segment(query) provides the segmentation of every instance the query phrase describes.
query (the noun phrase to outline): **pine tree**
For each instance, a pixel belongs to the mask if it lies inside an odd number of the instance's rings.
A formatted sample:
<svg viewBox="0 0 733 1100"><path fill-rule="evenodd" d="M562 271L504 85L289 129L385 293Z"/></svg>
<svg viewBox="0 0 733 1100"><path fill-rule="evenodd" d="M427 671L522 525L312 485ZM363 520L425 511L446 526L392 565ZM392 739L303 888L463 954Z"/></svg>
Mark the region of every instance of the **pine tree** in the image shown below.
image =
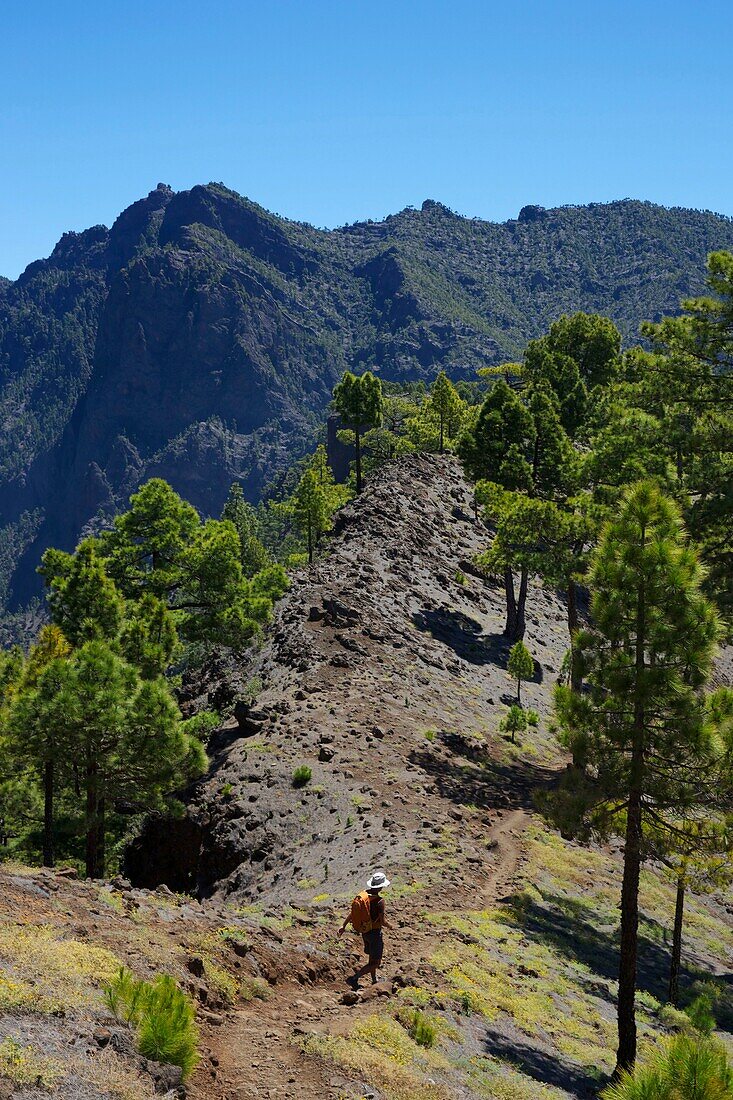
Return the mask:
<svg viewBox="0 0 733 1100"><path fill-rule="evenodd" d="M597 388L606 386L616 377L620 364L621 336L615 325L606 317L579 312L571 316L565 315L552 324L547 334L528 343L522 375L533 384L549 383L557 398L562 425L571 437L575 437L584 422L589 406L589 398Z"/></svg>
<svg viewBox="0 0 733 1100"><path fill-rule="evenodd" d="M380 380L369 371L358 377L347 371L333 390L333 404L344 425L354 432L355 443L356 491L358 495L362 490L362 462L361 445L363 433L371 428L377 427L382 423L383 409L382 389Z"/></svg>
<svg viewBox="0 0 733 1100"><path fill-rule="evenodd" d="M74 646L93 638L113 639L118 634L124 613L124 603L113 580L107 574L105 562L99 553L96 542L87 541L72 555L51 548L44 553L40 570L48 587L48 602L52 620L61 630L65 638Z"/></svg>
<svg viewBox="0 0 733 1100"><path fill-rule="evenodd" d="M351 498L351 492L348 486L337 484L328 461L326 448L323 444L319 444L307 464L307 468L313 471L316 477L318 485L323 492L329 517Z"/></svg>
<svg viewBox="0 0 733 1100"><path fill-rule="evenodd" d="M140 810L161 807L164 796L203 768L204 758L200 745L186 735L169 689L163 680L141 681L135 669L116 654L107 643L97 640L84 643L67 661L56 661L41 674L37 690L44 698L45 714L81 773L84 796L84 826L86 838L86 875L91 878L103 876L106 858L106 820L109 805L124 797L133 799Z"/></svg>
<svg viewBox="0 0 733 1100"><path fill-rule="evenodd" d="M305 535L309 562L313 562L315 547L322 533L326 530L330 520L326 491L319 481L316 472L312 469L306 469L299 482L292 500L293 515L300 532Z"/></svg>
<svg viewBox="0 0 733 1100"><path fill-rule="evenodd" d="M112 529L100 537L100 552L106 561L108 572L126 599L138 599L147 591L166 601L182 585L181 564L184 553L195 537L201 522L196 510L186 502L162 479L155 478L150 480L131 496L128 510L115 518Z"/></svg>
<svg viewBox="0 0 733 1100"><path fill-rule="evenodd" d="M272 610L272 602L267 593L277 591L281 594L288 585L284 571L280 565L269 566L249 580L243 577L240 556L240 544L236 529L229 521L208 520L197 528L193 538L179 558L180 578L170 604L182 636L191 641L206 643L214 642L235 648L242 648L268 620Z"/></svg>
<svg viewBox="0 0 733 1100"><path fill-rule="evenodd" d="M463 434L458 442L457 452L468 477L475 482L483 480L499 482L498 473L511 447L516 447L520 456L527 456L534 441L535 428L532 416L519 396L503 381L499 381L492 389L481 406L475 426Z"/></svg>
<svg viewBox="0 0 733 1100"><path fill-rule="evenodd" d="M446 438L452 438L457 435L461 425L463 409L463 404L455 388L442 369L438 374L431 388L430 395L425 407L427 414L434 417L438 424L438 449L440 454L444 452Z"/></svg>
<svg viewBox="0 0 733 1100"><path fill-rule="evenodd" d="M675 904L668 990L668 1002L676 1007L679 1002L679 982L681 970L686 893L702 894L718 891L729 886L733 880L733 841L729 836L727 829L714 839L709 833L709 822L686 823L678 835L674 850L668 850L664 860L673 875L675 888ZM706 831L705 841L701 842L700 834Z"/></svg>
<svg viewBox="0 0 733 1100"><path fill-rule="evenodd" d="M136 667L144 679L153 680L165 672L179 648L178 638L173 616L164 602L151 593L147 593L138 601L128 603L119 638L120 650L125 659Z"/></svg>
<svg viewBox="0 0 733 1100"><path fill-rule="evenodd" d="M517 693L516 704L521 707L521 687L522 681L530 680L534 674L534 659L522 640L515 643L510 650L507 667L509 675L517 681Z"/></svg>
<svg viewBox="0 0 733 1100"><path fill-rule="evenodd" d="M523 708L517 704L513 704L508 711L500 723L500 729L505 732L509 733L512 744L516 744L516 737L517 733L523 733L527 727L527 715Z"/></svg>
<svg viewBox="0 0 733 1100"><path fill-rule="evenodd" d="M648 824L660 832L672 832L681 812L692 812L702 799L712 770L710 709L703 694L720 630L718 617L701 592L703 574L695 554L687 543L678 509L652 484L642 482L625 493L615 517L604 527L589 576L593 627L578 638L589 690L582 695L560 686L556 692L556 714L566 744L581 745L587 771L570 773L555 802L561 814L572 806L578 828L601 831L620 829L625 838L621 912L618 1009L618 1070L630 1069L636 1057L635 991L636 987L639 876Z"/></svg>
<svg viewBox="0 0 733 1100"><path fill-rule="evenodd" d="M682 302L684 314L641 327L643 334L653 345L653 354L638 353L635 379L643 408L657 417L667 452L675 467L680 488L690 497L685 516L691 534L700 545L703 560L708 569L707 587L725 614L733 615L733 253L720 251L709 255L707 282L711 294Z"/></svg>
<svg viewBox="0 0 733 1100"><path fill-rule="evenodd" d="M130 498L130 510L115 518L112 529L81 543L73 555L52 548L45 553L41 570L48 586L52 617L75 647L88 638L117 639L125 616L122 642L131 654L135 649L160 668L176 649L173 628L186 641L242 648L269 618L275 593L282 593L288 585L283 568L267 561L250 577L244 576L241 539L233 521L211 519L202 524L197 512L160 479L152 479ZM164 604L173 620L167 619L160 605Z"/></svg>
<svg viewBox="0 0 733 1100"><path fill-rule="evenodd" d="M519 492L507 491L490 482L480 482L476 488L476 500L483 507L485 518L496 529L490 549L477 557L477 563L488 573L504 577L506 612L504 635L512 642L523 639L526 628L526 606L530 578L534 575L550 576L559 572L567 536L568 519L555 503L531 497ZM519 586L515 585L515 574L519 575Z"/></svg>
<svg viewBox="0 0 733 1100"><path fill-rule="evenodd" d="M39 680L44 671L55 662L67 660L73 649L60 629L54 625L46 625L41 631L26 660L18 686L19 695L21 699L28 693L36 692L35 706L30 708L31 714L27 722L21 722L21 736L23 744L18 741L19 755L31 752L37 759L41 770L44 796L43 866L54 866L54 801L56 778L55 774L61 752L54 726L46 724L43 712L51 694L58 689L59 677L51 672L43 692L37 693Z"/></svg>
<svg viewBox="0 0 733 1100"><path fill-rule="evenodd" d="M245 500L242 488L238 482L234 482L231 487L220 518L232 522L238 534L241 548L241 560L243 573L246 578L251 578L256 573L271 563L271 559L259 536L257 515L251 504Z"/></svg>
<svg viewBox="0 0 733 1100"><path fill-rule="evenodd" d="M468 476L478 480L475 493L477 503L483 505L485 519L497 529L491 549L479 559L487 570L503 575L506 597L505 636L514 641L524 637L526 602L532 573L542 574L555 564L556 552L569 522L558 505L566 501L576 477L576 458L570 441L560 422L557 399L546 383L529 387L522 398L503 381L499 381L484 401L474 427L466 430L459 441L458 452Z"/></svg>

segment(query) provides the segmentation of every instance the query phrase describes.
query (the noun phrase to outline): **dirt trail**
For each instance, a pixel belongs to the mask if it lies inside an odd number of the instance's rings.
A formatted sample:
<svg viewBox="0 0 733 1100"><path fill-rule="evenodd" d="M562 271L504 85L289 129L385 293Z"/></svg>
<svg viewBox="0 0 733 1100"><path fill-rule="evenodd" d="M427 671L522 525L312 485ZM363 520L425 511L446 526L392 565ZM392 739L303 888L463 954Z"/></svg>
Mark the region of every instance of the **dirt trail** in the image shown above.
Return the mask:
<svg viewBox="0 0 733 1100"><path fill-rule="evenodd" d="M344 1006L339 1000L349 987L343 978L305 988L297 984L279 984L268 1001L255 1001L241 1008L211 1037L210 1048L216 1065L216 1078L197 1079L190 1092L192 1100L211 1100L214 1096L229 1100L292 1098L307 1100L340 1100L349 1082L335 1066L331 1070L301 1052L297 1040L302 1032L346 1033L360 1017L375 1012L375 1000L367 983L361 982L368 999L356 1005ZM497 857L496 863L477 895L470 899L453 895L439 898L441 910L486 909L514 889L524 856L523 835L531 818L525 809L504 811L486 837ZM435 948L437 934L415 921L415 906L406 898L393 903L387 899L392 930L385 934L386 946L385 966L377 997L390 995L394 975L427 967L430 954ZM361 962L355 937L337 945L344 964Z"/></svg>
<svg viewBox="0 0 733 1100"><path fill-rule="evenodd" d="M503 593L470 565L490 535L473 517L471 490L452 457L413 456L375 477L359 500L342 512L328 555L294 581L255 666L246 671L262 684L255 709L232 722L189 811L200 843L195 871L200 881L214 878L218 899L262 903L273 913L302 913L309 945L323 952L329 980L288 984L281 974L269 1000L249 1003L206 1036L216 1064L200 1071L191 1095L197 1100L293 1097L338 1099L351 1094L340 1074L301 1054L292 1039L297 1029L339 1034L376 1009L371 992L356 1006L340 1004L352 966L361 961L356 937L337 941L334 932L343 915L330 909L352 895L368 868L385 866L396 885L388 906L394 929L387 932L383 995L391 995L394 976L417 975L409 984L440 985L429 961L443 935L418 917L427 908L455 913L486 908L515 889L523 856L522 837L531 816L534 790L550 781L561 760L547 723L552 691L567 643L566 611L554 594L533 588L526 641L536 657L536 675L523 687L527 705L537 711L539 722L516 747L501 738L496 728L514 694L506 669L508 646L503 634ZM154 862L178 836L152 836L144 858ZM307 760L313 781L302 789L293 788L293 771Z"/></svg>

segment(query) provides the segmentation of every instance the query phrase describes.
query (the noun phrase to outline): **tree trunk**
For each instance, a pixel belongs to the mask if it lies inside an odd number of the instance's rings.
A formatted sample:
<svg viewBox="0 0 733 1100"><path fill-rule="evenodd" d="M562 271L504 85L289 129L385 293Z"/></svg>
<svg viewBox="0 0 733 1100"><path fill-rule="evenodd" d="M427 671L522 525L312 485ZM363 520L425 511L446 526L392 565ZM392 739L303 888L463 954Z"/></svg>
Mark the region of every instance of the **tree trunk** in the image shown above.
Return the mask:
<svg viewBox="0 0 733 1100"><path fill-rule="evenodd" d="M528 591L528 569L524 566L521 571L519 593L517 604L517 616L515 636L515 640L523 640L526 629L525 610Z"/></svg>
<svg viewBox="0 0 733 1100"><path fill-rule="evenodd" d="M360 429L356 428L355 431L355 454L356 476L356 491L357 495L361 493L362 489L361 447Z"/></svg>
<svg viewBox="0 0 733 1100"><path fill-rule="evenodd" d="M580 666L580 657L575 642L575 635L579 627L579 619L577 605L577 586L574 580L569 580L567 588L567 615L571 649L570 682L571 690L576 693L580 693L582 689L582 672Z"/></svg>
<svg viewBox="0 0 733 1100"><path fill-rule="evenodd" d="M440 426L439 453L442 454L444 453L444 418L442 414L440 417Z"/></svg>
<svg viewBox="0 0 733 1100"><path fill-rule="evenodd" d="M519 595L515 595L513 574L510 568L505 569L504 576L506 599L506 619L504 634L510 641L514 642L523 639L526 629L525 610L528 588L528 570L523 566L520 576Z"/></svg>
<svg viewBox="0 0 733 1100"><path fill-rule="evenodd" d="M617 1053L616 1076L622 1070L631 1070L635 1064L637 1042L635 1012L638 936L638 897L641 856L641 802L639 792L633 792L628 806L621 902L621 933L619 967L618 1010L618 1032L619 1044Z"/></svg>
<svg viewBox="0 0 733 1100"><path fill-rule="evenodd" d="M86 797L85 820L86 840L85 863L86 877L93 879L97 877L98 840L98 795L97 790L98 770L96 762L89 761L87 765L86 774Z"/></svg>
<svg viewBox="0 0 733 1100"><path fill-rule="evenodd" d="M106 859L106 802L104 796L98 798L97 809L97 835L96 858L96 873L95 877L103 878L105 873Z"/></svg>
<svg viewBox="0 0 733 1100"><path fill-rule="evenodd" d="M514 585L514 579L511 569L505 567L504 574L504 578L506 601L506 619L504 631L504 635L512 640L514 633L516 627L517 607Z"/></svg>
<svg viewBox="0 0 733 1100"><path fill-rule="evenodd" d="M677 882L676 899L673 938L668 995L668 1002L674 1006L678 1006L679 996L679 981L681 966L682 940L686 885L684 876L680 875Z"/></svg>
<svg viewBox="0 0 733 1100"><path fill-rule="evenodd" d="M619 1042L615 1075L624 1070L631 1071L635 1065L637 1041L635 1007L638 943L638 900L642 842L642 798L644 778L645 724L644 674L646 666L646 602L644 585L640 584L637 592L633 737L631 758L621 905L621 934L619 968L618 1011L618 1032ZM645 533L642 529L642 545L645 545Z"/></svg>
<svg viewBox="0 0 733 1100"><path fill-rule="evenodd" d="M521 706L521 677L517 677L517 706Z"/></svg>
<svg viewBox="0 0 733 1100"><path fill-rule="evenodd" d="M44 787L44 818L43 841L43 867L53 867L55 862L54 855L53 829L54 823L54 762L48 759L44 765L43 783Z"/></svg>
<svg viewBox="0 0 733 1100"><path fill-rule="evenodd" d="M309 515L307 523L307 542L309 563L313 563L313 542L312 523Z"/></svg>

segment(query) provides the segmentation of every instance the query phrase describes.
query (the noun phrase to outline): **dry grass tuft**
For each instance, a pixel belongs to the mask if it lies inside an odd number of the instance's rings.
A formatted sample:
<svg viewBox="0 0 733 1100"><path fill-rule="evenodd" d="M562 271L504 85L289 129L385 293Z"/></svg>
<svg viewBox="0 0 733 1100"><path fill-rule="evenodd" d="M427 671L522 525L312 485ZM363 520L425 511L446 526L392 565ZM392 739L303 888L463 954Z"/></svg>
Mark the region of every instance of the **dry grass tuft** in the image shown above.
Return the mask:
<svg viewBox="0 0 733 1100"><path fill-rule="evenodd" d="M71 939L63 939L49 926L18 925L11 922L1 922L0 928L0 1008L7 1010L21 1010L44 1013L80 1007L93 1002L101 982L112 977L119 968L120 962L113 953L105 948Z"/></svg>
<svg viewBox="0 0 733 1100"><path fill-rule="evenodd" d="M25 1046L8 1037L0 1043L0 1078L6 1078L21 1087L28 1086L44 1089L54 1089L65 1073L63 1062L39 1053L33 1047Z"/></svg>

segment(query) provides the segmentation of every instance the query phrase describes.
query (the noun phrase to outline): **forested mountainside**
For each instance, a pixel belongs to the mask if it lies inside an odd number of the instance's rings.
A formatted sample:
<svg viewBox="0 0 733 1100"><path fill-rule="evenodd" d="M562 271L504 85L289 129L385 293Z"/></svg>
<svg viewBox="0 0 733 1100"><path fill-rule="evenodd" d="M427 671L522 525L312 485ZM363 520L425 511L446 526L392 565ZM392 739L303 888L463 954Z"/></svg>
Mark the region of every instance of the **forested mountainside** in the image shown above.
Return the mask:
<svg viewBox="0 0 733 1100"><path fill-rule="evenodd" d="M517 220L496 224L458 216L436 201L372 222L323 231L277 217L218 184L176 193L162 185L122 213L112 227L65 234L48 259L31 264L16 282L0 280L0 604L23 602L39 588L35 572L42 548L50 544L68 548L97 513L112 513L142 479L160 474L205 513L217 512L234 477L254 499L271 476L304 447L344 367L372 368L388 379L431 378L443 366L455 377L515 356L559 314L580 309L608 314L631 341L640 322L677 310L680 297L701 291L706 253L733 245L733 222L711 213L661 207L634 201L550 210L525 206Z"/></svg>

